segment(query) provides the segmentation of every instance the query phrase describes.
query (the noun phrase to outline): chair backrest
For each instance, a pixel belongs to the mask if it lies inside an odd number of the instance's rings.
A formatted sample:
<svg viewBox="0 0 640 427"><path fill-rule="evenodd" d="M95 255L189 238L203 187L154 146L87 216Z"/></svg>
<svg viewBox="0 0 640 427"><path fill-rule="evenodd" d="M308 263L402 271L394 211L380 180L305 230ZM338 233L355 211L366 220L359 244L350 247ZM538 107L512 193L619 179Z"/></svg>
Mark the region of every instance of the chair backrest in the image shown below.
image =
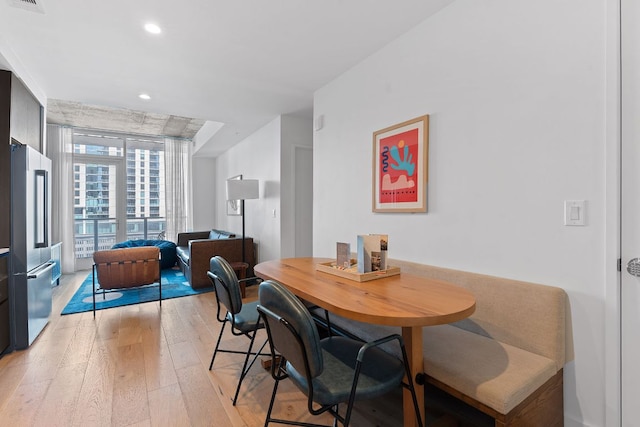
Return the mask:
<svg viewBox="0 0 640 427"><path fill-rule="evenodd" d="M218 303L224 305L228 312L232 314L236 314L240 312L242 308L242 297L239 282L234 270L226 260L219 256L215 256L210 259L210 272L213 277L213 283Z"/></svg>
<svg viewBox="0 0 640 427"><path fill-rule="evenodd" d="M307 364L309 377L313 378L321 374L323 369L323 361L319 335L315 323L306 307L298 298L280 283L270 280L265 280L259 286L259 302L258 309L264 320L272 347L284 357L300 373L306 372Z"/></svg>
<svg viewBox="0 0 640 427"><path fill-rule="evenodd" d="M154 283L160 279L160 252L158 248L153 246L143 246L145 247L125 248L103 250L94 252L93 257L95 268L96 276L102 289L113 289L139 286Z"/></svg>

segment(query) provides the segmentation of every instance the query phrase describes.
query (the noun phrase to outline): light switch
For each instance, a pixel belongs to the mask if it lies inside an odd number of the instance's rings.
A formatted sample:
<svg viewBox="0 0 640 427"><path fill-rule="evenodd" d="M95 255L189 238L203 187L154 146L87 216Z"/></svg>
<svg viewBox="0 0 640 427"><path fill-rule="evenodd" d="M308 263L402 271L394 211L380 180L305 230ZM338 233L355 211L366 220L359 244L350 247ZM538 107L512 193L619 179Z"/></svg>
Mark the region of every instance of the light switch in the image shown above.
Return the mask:
<svg viewBox="0 0 640 427"><path fill-rule="evenodd" d="M570 206L570 219L573 220L579 220L580 218L580 208L577 206Z"/></svg>
<svg viewBox="0 0 640 427"><path fill-rule="evenodd" d="M586 200L564 200L564 225L571 226L584 226L586 223L585 219L586 215Z"/></svg>

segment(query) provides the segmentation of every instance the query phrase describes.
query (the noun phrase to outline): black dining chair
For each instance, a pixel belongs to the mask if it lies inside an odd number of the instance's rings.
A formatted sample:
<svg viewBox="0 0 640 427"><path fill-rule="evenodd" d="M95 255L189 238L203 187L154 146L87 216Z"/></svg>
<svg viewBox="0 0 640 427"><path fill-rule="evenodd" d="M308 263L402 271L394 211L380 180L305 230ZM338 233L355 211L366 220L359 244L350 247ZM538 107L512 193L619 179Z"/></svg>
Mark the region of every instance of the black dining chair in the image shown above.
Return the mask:
<svg viewBox="0 0 640 427"><path fill-rule="evenodd" d="M233 400L233 405L236 404L240 388L243 380L259 356L269 356L270 353L261 353L268 341L267 338L257 352L252 352L254 343L258 330L263 329L264 325L256 308L258 301L243 304L239 282L234 270L226 260L218 255L210 259L210 270L206 273L213 283L217 305L217 319L222 325L212 357L209 370L211 370L218 352L244 354L245 358ZM231 333L235 336L245 336L251 340L246 351L219 348L227 323L231 326ZM221 316L224 307L226 314ZM254 357L249 364L250 355Z"/></svg>
<svg viewBox="0 0 640 427"><path fill-rule="evenodd" d="M259 285L259 304L257 308L265 324L272 354L271 374L275 381L265 423L265 427L271 422L307 426L320 426L316 424L271 418L279 382L288 377L307 397L307 406L310 413L317 416L328 411L334 418L334 426L339 421L345 427L349 425L353 406L356 399L365 399L380 396L402 385L411 391L418 424L423 425L402 337L396 334L367 343L340 336L330 336L321 340L315 322L302 302L283 285L269 279ZM397 341L402 351L403 361L377 347L393 340ZM348 403L342 416L337 406L342 403ZM405 375L408 382L402 381Z"/></svg>

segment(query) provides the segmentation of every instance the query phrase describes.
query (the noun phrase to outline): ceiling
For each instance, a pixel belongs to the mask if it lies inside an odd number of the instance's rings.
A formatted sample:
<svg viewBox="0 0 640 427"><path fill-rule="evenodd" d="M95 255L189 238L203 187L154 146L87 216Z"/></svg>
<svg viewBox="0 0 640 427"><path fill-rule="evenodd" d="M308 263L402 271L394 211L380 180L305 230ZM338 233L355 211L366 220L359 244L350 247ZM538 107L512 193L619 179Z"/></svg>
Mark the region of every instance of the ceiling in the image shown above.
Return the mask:
<svg viewBox="0 0 640 427"><path fill-rule="evenodd" d="M188 139L193 139L195 135L204 125L205 120L172 115L84 104L76 102L53 99L47 99L47 123L65 125L82 128L97 129L126 133L165 136Z"/></svg>
<svg viewBox="0 0 640 427"><path fill-rule="evenodd" d="M238 1L206 0L113 0L101 1L75 0L0 0L0 68L15 71L21 78L25 72L47 97L50 120L83 120L83 128L113 125L128 126L123 120L128 119L141 129L140 120L149 119L161 133L182 126L185 132L192 132L204 123L213 122L204 145L198 147L197 156L216 156L281 114L289 114L312 118L313 93L362 60L455 0L246 0ZM146 22L154 22L163 29L159 35L148 34L142 27ZM137 96L142 93L148 93L152 99L144 101Z"/></svg>

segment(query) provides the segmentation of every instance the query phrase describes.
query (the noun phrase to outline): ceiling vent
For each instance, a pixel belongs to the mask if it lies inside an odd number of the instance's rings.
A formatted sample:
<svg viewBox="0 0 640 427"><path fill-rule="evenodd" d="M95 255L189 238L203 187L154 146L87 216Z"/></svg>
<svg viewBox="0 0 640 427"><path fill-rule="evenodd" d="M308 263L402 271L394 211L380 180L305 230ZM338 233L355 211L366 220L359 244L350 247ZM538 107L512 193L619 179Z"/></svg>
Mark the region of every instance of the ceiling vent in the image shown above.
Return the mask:
<svg viewBox="0 0 640 427"><path fill-rule="evenodd" d="M44 9L42 3L43 0L8 0L8 2L11 6L31 11L40 13L44 13Z"/></svg>

